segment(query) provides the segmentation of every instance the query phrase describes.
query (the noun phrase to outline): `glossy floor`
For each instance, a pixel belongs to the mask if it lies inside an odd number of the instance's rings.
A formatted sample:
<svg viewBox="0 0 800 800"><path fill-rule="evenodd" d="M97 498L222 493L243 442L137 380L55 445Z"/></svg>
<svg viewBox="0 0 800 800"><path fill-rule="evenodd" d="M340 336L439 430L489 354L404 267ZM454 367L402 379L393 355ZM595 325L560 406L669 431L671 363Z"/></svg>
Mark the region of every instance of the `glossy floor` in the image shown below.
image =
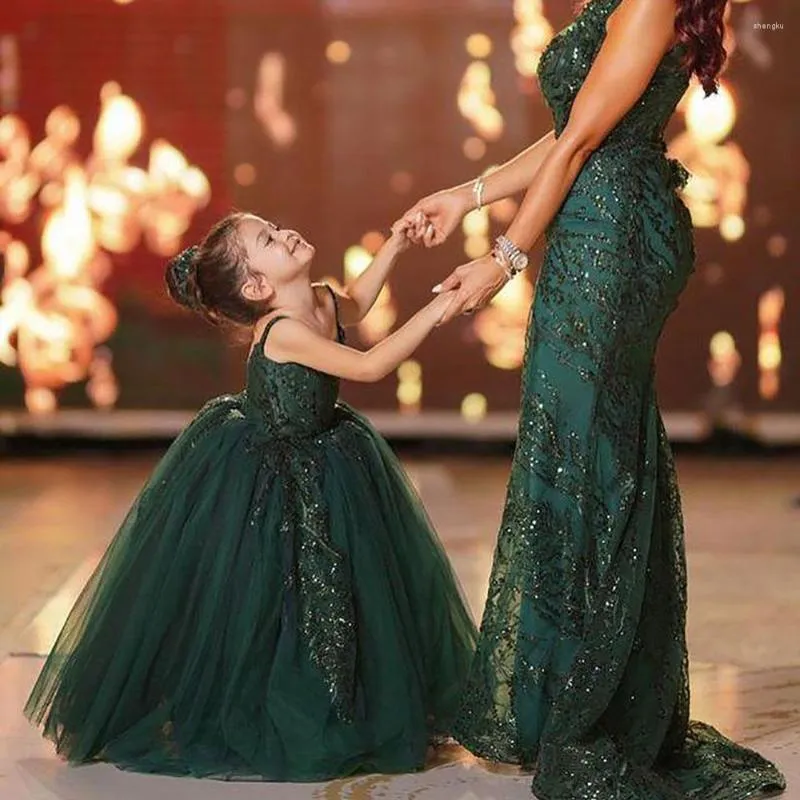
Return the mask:
<svg viewBox="0 0 800 800"><path fill-rule="evenodd" d="M105 456L33 461L8 461L0 466L0 800L183 800L256 800L353 800L414 798L418 800L512 800L530 797L529 778L508 767L487 765L456 749L444 752L424 773L400 777L368 776L320 785L232 784L131 775L103 765L73 769L60 763L19 712L42 661L40 655L48 649L75 597L153 463L155 456L138 455L113 458ZM784 797L800 799L800 509L793 504L800 494L800 459L726 460L683 458L679 463L684 497L690 577L689 643L692 657L693 715L752 745L779 762L791 784ZM410 460L407 465L440 532L476 616L482 609L508 468L506 459L480 458Z"/></svg>

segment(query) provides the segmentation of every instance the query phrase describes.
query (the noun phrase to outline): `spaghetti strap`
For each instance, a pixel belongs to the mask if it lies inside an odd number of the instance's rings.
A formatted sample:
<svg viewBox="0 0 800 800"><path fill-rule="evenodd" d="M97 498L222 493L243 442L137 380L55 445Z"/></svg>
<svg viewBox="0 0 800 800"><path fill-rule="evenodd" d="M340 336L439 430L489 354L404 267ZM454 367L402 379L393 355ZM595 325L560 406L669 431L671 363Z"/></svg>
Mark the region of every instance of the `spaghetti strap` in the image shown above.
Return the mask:
<svg viewBox="0 0 800 800"><path fill-rule="evenodd" d="M322 284L329 292L333 301L335 313L335 319L337 334L337 338L340 342L344 337L344 329L340 320L340 312L338 296L333 288L326 282L322 282Z"/></svg>
<svg viewBox="0 0 800 800"><path fill-rule="evenodd" d="M288 319L289 317L285 315L277 315L269 320L265 326L263 331L256 345L252 348L251 353L258 351L263 355L264 348L267 337L270 331L276 322L282 319Z"/></svg>

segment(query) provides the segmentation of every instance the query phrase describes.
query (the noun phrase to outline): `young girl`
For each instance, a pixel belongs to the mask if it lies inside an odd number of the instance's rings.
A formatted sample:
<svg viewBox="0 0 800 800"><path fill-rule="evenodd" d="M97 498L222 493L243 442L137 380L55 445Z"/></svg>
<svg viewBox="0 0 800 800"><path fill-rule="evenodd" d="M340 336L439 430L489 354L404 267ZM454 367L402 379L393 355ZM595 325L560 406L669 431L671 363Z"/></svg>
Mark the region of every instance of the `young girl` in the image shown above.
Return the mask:
<svg viewBox="0 0 800 800"><path fill-rule="evenodd" d="M168 265L168 292L178 302L214 320L252 327L246 391L210 401L173 444L143 489L67 621L26 705L26 712L71 763L105 760L131 770L183 775L313 781L364 771L399 772L422 768L431 738L448 733L477 636L445 555L400 464L366 419L338 400L338 378L375 382L397 367L437 325L451 298L440 294L395 333L365 353L344 345L342 325L357 323L372 306L399 253L409 245L399 225L371 265L342 295L309 280L314 248L299 235L248 214L234 214L217 223L199 246L190 248Z"/></svg>

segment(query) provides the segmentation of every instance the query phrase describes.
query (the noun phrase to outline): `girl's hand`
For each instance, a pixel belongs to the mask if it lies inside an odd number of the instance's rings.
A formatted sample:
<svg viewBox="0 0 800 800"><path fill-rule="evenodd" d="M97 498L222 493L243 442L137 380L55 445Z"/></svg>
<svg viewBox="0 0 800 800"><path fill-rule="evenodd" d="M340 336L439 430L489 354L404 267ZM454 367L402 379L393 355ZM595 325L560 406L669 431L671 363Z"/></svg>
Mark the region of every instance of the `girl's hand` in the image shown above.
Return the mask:
<svg viewBox="0 0 800 800"><path fill-rule="evenodd" d="M391 229L392 233L388 243L394 247L397 253L402 253L409 249L414 242L411 236L412 225L404 217L393 224Z"/></svg>
<svg viewBox="0 0 800 800"><path fill-rule="evenodd" d="M422 243L428 248L442 244L452 233L472 205L471 193L468 187L459 187L441 191L422 199L402 217L410 224L409 235L414 243Z"/></svg>

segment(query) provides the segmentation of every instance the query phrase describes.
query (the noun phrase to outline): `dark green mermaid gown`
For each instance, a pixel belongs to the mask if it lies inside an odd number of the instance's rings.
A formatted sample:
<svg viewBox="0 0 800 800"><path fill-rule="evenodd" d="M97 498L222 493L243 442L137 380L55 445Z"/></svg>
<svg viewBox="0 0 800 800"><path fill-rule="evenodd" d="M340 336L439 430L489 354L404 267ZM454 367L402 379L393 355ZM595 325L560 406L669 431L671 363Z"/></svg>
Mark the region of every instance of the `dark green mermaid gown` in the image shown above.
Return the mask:
<svg viewBox="0 0 800 800"><path fill-rule="evenodd" d="M540 800L739 800L785 786L781 772L754 752L735 745L706 724L690 722L685 631L686 576L680 500L670 450L658 410L654 385L654 357L660 333L694 266L691 218L675 191L687 176L682 167L664 156L663 130L689 83L677 49L666 55L642 97L588 160L547 233L547 247L531 315L523 377L520 429L477 650L455 733L465 746L483 757L537 767L532 789ZM620 0L593 0L570 26L555 37L541 59L538 75L558 133L563 130L573 101L604 38L606 19Z"/></svg>
<svg viewBox="0 0 800 800"><path fill-rule="evenodd" d="M337 400L338 380L299 365L274 363L257 346L250 357L246 392L210 401L174 443L144 488L66 622L27 703L26 713L73 763L104 760L132 770L182 775L305 781L366 771L401 772L422 768L430 738L449 732L472 655L476 633L446 558L415 493L396 458L364 418Z"/></svg>

